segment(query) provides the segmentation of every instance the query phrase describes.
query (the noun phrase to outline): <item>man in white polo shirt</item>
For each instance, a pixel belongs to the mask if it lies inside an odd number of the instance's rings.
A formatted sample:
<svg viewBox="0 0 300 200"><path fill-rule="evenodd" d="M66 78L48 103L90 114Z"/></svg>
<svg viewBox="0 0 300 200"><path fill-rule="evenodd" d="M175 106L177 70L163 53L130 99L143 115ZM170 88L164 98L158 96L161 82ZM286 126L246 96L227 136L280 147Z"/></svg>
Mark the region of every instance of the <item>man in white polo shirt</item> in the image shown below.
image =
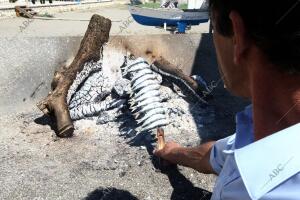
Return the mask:
<svg viewBox="0 0 300 200"><path fill-rule="evenodd" d="M218 177L212 196L212 200L246 200L250 199L277 200L300 200L300 54L300 0L273 1L269 0L210 0L211 18L214 30L213 36L221 74L227 89L235 95L249 98L253 103L236 115L236 134L215 142L209 142L194 148L185 148L174 142L170 142L161 150L156 150L154 154L175 164L179 164L193 168L202 173L216 173Z"/></svg>

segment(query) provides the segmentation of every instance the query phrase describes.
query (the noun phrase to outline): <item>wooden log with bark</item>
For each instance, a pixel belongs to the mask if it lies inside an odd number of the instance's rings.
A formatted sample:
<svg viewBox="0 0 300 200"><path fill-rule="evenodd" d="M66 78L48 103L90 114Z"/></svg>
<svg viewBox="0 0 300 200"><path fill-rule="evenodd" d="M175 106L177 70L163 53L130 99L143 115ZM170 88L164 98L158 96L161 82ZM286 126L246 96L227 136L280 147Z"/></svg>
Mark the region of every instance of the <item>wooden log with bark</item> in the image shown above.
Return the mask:
<svg viewBox="0 0 300 200"><path fill-rule="evenodd" d="M170 74L175 76L183 80L195 91L199 93L200 93L205 90L205 88L198 84L194 79L187 75L183 73L183 71L179 68L171 63L167 60L161 56L160 56L151 62L153 63L153 64L163 71Z"/></svg>
<svg viewBox="0 0 300 200"><path fill-rule="evenodd" d="M159 73L164 77L167 79L169 79L174 83L179 86L183 93L190 99L195 102L201 102L205 104L207 104L207 102L204 93L206 89L191 77L183 73L183 71L179 68L171 63L167 60L161 56L157 56L159 57L148 57L148 62L151 63L151 68L155 71Z"/></svg>
<svg viewBox="0 0 300 200"><path fill-rule="evenodd" d="M69 89L76 77L76 74L82 70L85 63L92 61L97 62L100 58L101 54L100 53L102 46L107 42L108 42L111 25L111 20L95 14L92 17L90 21L86 32L82 40L78 51L72 63L68 66L61 67L58 71L55 72L51 85L52 90L45 99L37 104L38 107L44 114L52 116L56 119L57 129L57 136L62 137L72 137L74 129L73 123L70 117L68 106L66 100L67 95Z"/></svg>

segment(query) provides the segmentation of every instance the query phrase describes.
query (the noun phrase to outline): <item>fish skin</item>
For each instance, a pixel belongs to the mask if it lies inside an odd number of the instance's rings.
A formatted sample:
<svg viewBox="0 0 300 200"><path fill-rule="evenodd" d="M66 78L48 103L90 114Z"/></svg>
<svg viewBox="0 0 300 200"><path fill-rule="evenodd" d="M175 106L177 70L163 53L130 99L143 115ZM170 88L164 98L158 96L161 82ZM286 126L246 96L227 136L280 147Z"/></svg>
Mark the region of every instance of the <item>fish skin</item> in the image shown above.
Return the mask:
<svg viewBox="0 0 300 200"><path fill-rule="evenodd" d="M137 63L144 62L146 61L141 57L136 58L138 59L132 60L129 62L126 63L128 64L127 67L128 69L137 64Z"/></svg>
<svg viewBox="0 0 300 200"><path fill-rule="evenodd" d="M128 100L130 103L134 103L141 102L146 99L154 97L160 96L160 92L157 90L150 90L150 91L145 93L137 98L135 97L133 97L129 100Z"/></svg>
<svg viewBox="0 0 300 200"><path fill-rule="evenodd" d="M161 102L161 98L159 97L150 97L152 98L145 99L145 100L140 102L136 102L130 107L131 109L136 110L137 108L141 108L146 106L155 102Z"/></svg>
<svg viewBox="0 0 300 200"><path fill-rule="evenodd" d="M141 109L139 110L132 111L131 110L132 114L137 114L139 115L148 111L149 110L157 108L163 108L162 104L158 102L154 102L154 103L147 105Z"/></svg>
<svg viewBox="0 0 300 200"><path fill-rule="evenodd" d="M159 83L155 80L153 80L149 79L151 80L146 80L143 82L139 84L137 84L133 86L132 87L133 91L135 91L135 93L138 89L146 87L150 85L151 84L157 84Z"/></svg>
<svg viewBox="0 0 300 200"><path fill-rule="evenodd" d="M135 74L131 81L134 82L140 78L148 74L153 74L153 71L150 69L146 68L141 70L136 74Z"/></svg>
<svg viewBox="0 0 300 200"><path fill-rule="evenodd" d="M162 104L158 102L154 102L152 103L147 105L141 109L141 112L145 112L152 109L159 108L163 108Z"/></svg>
<svg viewBox="0 0 300 200"><path fill-rule="evenodd" d="M157 77L153 74L148 74L146 75L145 75L141 77L134 82L132 80L132 87L135 87L140 84L147 80L156 80L155 78ZM158 81L157 82L158 84Z"/></svg>
<svg viewBox="0 0 300 200"><path fill-rule="evenodd" d="M126 67L123 68L124 70L122 74L122 75L126 75L130 72L134 72L142 69L149 68L151 67L148 64L143 58L140 57L138 58L132 62L127 62Z"/></svg>
<svg viewBox="0 0 300 200"><path fill-rule="evenodd" d="M161 98L159 97L151 97L153 98L149 98L143 101L138 103L136 106L132 107L132 109L133 111L137 109L137 108L141 108L142 107L150 104L156 102L160 102L161 100Z"/></svg>
<svg viewBox="0 0 300 200"><path fill-rule="evenodd" d="M160 92L157 90L153 90L149 92L144 94L137 98L132 101L136 102L140 102L148 98L160 96Z"/></svg>
<svg viewBox="0 0 300 200"><path fill-rule="evenodd" d="M159 90L160 86L161 85L150 85L142 89L137 93L136 92L135 98L138 98L142 95L148 92L152 91Z"/></svg>
<svg viewBox="0 0 300 200"><path fill-rule="evenodd" d="M162 108L157 108L153 109L146 113L145 116L144 115L141 119L137 120L138 125L139 124L143 122L147 119L156 114L164 114L166 113L166 109Z"/></svg>
<svg viewBox="0 0 300 200"><path fill-rule="evenodd" d="M139 61L132 63L128 66L127 73L130 72L135 72L139 71L143 69L150 69L150 67L146 61L144 60L140 60L142 61Z"/></svg>
<svg viewBox="0 0 300 200"><path fill-rule="evenodd" d="M143 123L142 128L144 128L149 125L157 121L164 119L166 119L165 115L161 114L158 114L154 115L149 118Z"/></svg>
<svg viewBox="0 0 300 200"><path fill-rule="evenodd" d="M136 91L142 88L144 88L150 85L159 85L157 81L153 80L149 80L145 81L135 87L132 87L133 90Z"/></svg>
<svg viewBox="0 0 300 200"><path fill-rule="evenodd" d="M168 124L168 123L167 119L163 119L159 120L143 128L141 128L143 129L139 132L148 131L154 128L164 126Z"/></svg>

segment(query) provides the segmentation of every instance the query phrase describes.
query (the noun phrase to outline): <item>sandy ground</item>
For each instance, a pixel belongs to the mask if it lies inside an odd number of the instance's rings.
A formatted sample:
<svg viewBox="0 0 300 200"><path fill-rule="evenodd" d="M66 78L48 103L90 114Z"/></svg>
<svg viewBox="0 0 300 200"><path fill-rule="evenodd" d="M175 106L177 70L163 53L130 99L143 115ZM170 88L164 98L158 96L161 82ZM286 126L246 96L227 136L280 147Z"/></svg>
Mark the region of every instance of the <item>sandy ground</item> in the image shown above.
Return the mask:
<svg viewBox="0 0 300 200"><path fill-rule="evenodd" d="M0 114L0 199L34 199L38 200L51 199L140 199L154 200L183 199L190 200L194 199L205 200L209 199L210 195L207 191L212 191L216 176L200 174L191 169L180 167L161 171L157 169L158 162L151 154L153 147L153 138L148 135L142 135L137 138L120 134L117 124L111 123L99 126L92 121L82 120L75 123L76 129L74 137L67 139L57 138L53 130L55 126L49 118L42 115L35 105L39 98L13 108L18 111L7 115ZM82 36L85 32L88 21L94 12L110 18L113 22L111 34L119 35L126 34L148 34L168 33L158 29L141 26L132 21L127 29L120 31L120 25L130 17L125 5L94 10L54 14L55 17L68 19L87 20L85 21L53 21L35 20L29 24L23 32L19 32L19 26L26 18L16 18L0 20L0 37L9 37L17 35L18 37L61 36ZM201 142L203 135L211 132L219 134L211 138L220 138L232 131L234 124L234 113L242 107L243 103L224 92L221 85L212 93L215 97L213 104L216 114L215 118L198 129L177 124L171 126L168 133L168 140L174 140L185 146L195 146ZM196 33L206 33L208 29L208 23L191 29ZM228 127L225 132L224 126Z"/></svg>
<svg viewBox="0 0 300 200"><path fill-rule="evenodd" d="M0 199L188 199L209 199L209 193L212 189L214 181L214 176L205 176L187 168L170 169L163 172L156 169L157 161L153 160L151 155L153 138L148 135L135 140L131 137L120 136L117 126L113 123L100 126L89 120L82 120L75 123L76 128L75 135L69 139L58 139L50 128L51 122L34 108L33 110L8 117L1 116L0 120L1 134L0 149L2 153L0 157L1 184ZM170 137L179 141L184 145L196 145L198 140L196 133L177 128Z"/></svg>
<svg viewBox="0 0 300 200"><path fill-rule="evenodd" d="M84 35L86 28L88 24L89 20L93 14L98 14L108 18L112 20L111 35L121 35L138 34L142 35L149 34L168 34L170 33L160 29L151 27L143 26L137 23L132 19L130 14L127 9L127 5L122 4L118 4L113 6L100 8L92 10L79 11L59 13L55 13L53 14L55 18L59 18L61 20L47 20L35 19L28 23L26 27L22 32L19 27L28 20L24 18L20 18L0 19L0 37L10 37L14 36L25 37L38 37L61 36L80 36ZM193 27L189 32L191 33L208 32L208 23L205 23L198 26ZM124 24L129 24L128 26ZM126 27L125 29L122 27Z"/></svg>

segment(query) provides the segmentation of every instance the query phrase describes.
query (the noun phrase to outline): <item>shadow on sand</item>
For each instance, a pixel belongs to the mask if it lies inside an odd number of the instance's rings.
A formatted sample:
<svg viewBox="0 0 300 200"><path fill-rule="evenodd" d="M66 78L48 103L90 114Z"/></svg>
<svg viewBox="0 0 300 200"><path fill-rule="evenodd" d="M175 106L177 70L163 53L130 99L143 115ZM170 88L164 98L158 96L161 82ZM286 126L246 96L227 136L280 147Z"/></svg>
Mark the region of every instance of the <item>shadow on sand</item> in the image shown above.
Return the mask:
<svg viewBox="0 0 300 200"><path fill-rule="evenodd" d="M88 196L82 199L86 200L138 200L138 198L133 195L129 192L127 191L114 188L98 188L96 189L87 195Z"/></svg>
<svg viewBox="0 0 300 200"><path fill-rule="evenodd" d="M43 125L43 126L48 125L51 129L52 130L57 134L58 132L57 125L55 119L53 117L45 115L42 115L42 116L35 118L34 121L36 124Z"/></svg>

